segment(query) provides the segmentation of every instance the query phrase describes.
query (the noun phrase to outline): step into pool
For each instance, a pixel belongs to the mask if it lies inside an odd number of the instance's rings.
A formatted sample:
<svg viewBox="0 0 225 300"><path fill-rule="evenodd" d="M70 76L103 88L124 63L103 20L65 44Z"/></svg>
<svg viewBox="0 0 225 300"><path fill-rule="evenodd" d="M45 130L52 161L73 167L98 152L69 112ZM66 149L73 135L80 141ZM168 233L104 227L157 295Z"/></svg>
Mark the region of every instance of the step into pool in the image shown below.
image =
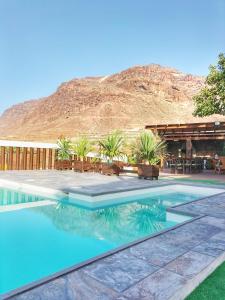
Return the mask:
<svg viewBox="0 0 225 300"><path fill-rule="evenodd" d="M70 194L68 198L65 198L65 202L73 204L77 204L85 207L94 208L121 203L131 202L141 198L142 200L146 199L147 201L150 200L158 199L159 196L162 201L164 206L171 207L196 200L205 197L221 193L225 191L225 189L203 187L187 185L177 184L169 184L155 187L134 190L116 193L106 194L93 196L91 197L86 195L74 194L76 193Z"/></svg>
<svg viewBox="0 0 225 300"><path fill-rule="evenodd" d="M30 194L22 192L23 191L14 190L6 188L1 188L0 186L0 206L13 205L21 204L39 201L46 199L46 197L35 194Z"/></svg>
<svg viewBox="0 0 225 300"><path fill-rule="evenodd" d="M132 242L190 220L190 216L174 213L166 209L175 204L194 200L205 196L205 191L195 193L194 188L182 192L182 185L176 188L168 187L158 188L155 192L153 188L146 193L146 191L135 191L127 196L127 203L123 192L120 200L118 192L115 200L111 194L110 204L92 209L65 200L61 201L56 201L52 204L35 207L27 207L23 209L0 212L0 296L11 292L61 271ZM4 199L0 202L0 206L13 201L6 198L11 197L9 189L4 194ZM26 199L32 201L32 195L26 194ZM220 192L215 190L215 194Z"/></svg>

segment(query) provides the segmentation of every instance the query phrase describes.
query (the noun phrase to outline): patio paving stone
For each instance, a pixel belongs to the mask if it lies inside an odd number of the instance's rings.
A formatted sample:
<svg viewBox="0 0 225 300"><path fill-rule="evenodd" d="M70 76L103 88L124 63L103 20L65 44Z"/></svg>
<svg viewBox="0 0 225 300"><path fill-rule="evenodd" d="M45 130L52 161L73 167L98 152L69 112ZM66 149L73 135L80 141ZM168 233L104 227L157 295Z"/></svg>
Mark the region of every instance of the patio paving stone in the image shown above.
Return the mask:
<svg viewBox="0 0 225 300"><path fill-rule="evenodd" d="M145 180L141 180L136 177L123 175L121 176L105 176L100 174L94 173L80 173L72 171L64 171L46 170L41 171L14 171L0 172L0 179L14 181L20 183L33 185L48 188L50 188L67 193L80 193L88 195L96 195L104 193L115 192L126 190L146 188L168 184L174 184L164 180L157 181Z"/></svg>
<svg viewBox="0 0 225 300"><path fill-rule="evenodd" d="M223 253L225 250L225 241L222 240L210 239L209 240L203 243L202 243L194 248L193 247L193 251L199 252L204 254L209 255L216 257Z"/></svg>
<svg viewBox="0 0 225 300"><path fill-rule="evenodd" d="M198 201L196 203L200 205L215 204L213 205L217 204L216 205L224 204L224 199L225 193L221 193L223 194L216 195L209 197L206 198ZM221 192L223 192L222 190Z"/></svg>
<svg viewBox="0 0 225 300"><path fill-rule="evenodd" d="M137 300L166 300L170 298L175 292L183 286L186 282L185 278L175 273L169 271L165 269L161 269L140 282L126 291L124 294L128 299Z"/></svg>
<svg viewBox="0 0 225 300"><path fill-rule="evenodd" d="M65 277L61 277L56 279L55 280L35 288L31 290L29 290L19 295L15 296L9 299L16 300L55 300L57 299L70 300L66 292L66 281Z"/></svg>
<svg viewBox="0 0 225 300"><path fill-rule="evenodd" d="M165 265L169 262L173 260L177 257L183 254L188 251L181 245L175 246L165 240L161 239L157 239L159 240L153 238L153 239L148 240L140 244L133 246L129 249L132 255L136 256L138 258L143 259L154 265L161 266L161 267Z"/></svg>
<svg viewBox="0 0 225 300"><path fill-rule="evenodd" d="M192 277L196 275L211 263L214 259L214 257L195 252L191 251L179 257L164 267L168 270L176 273L186 277Z"/></svg>
<svg viewBox="0 0 225 300"><path fill-rule="evenodd" d="M80 271L74 272L67 275L67 294L68 294L70 298L68 299L79 300L110 300L115 299L119 296L116 292L104 285L90 277L81 270Z"/></svg>
<svg viewBox="0 0 225 300"><path fill-rule="evenodd" d="M212 240L216 239L214 240L221 240L225 241L225 231L223 231L213 236L212 239Z"/></svg>
<svg viewBox="0 0 225 300"><path fill-rule="evenodd" d="M121 292L128 288L142 279L146 277L154 272L160 268L155 266L154 266L144 261L133 256L127 251L123 251L119 253L101 260L88 266L84 268L84 272L90 276L96 279L100 282L113 289L119 292Z"/></svg>
<svg viewBox="0 0 225 300"><path fill-rule="evenodd" d="M204 223L215 226L221 229L225 230L225 219L212 217L210 216L206 216L200 219L202 223Z"/></svg>
<svg viewBox="0 0 225 300"><path fill-rule="evenodd" d="M91 278L85 274L81 271L77 271L64 276L63 276L48 283L35 288L20 295L10 298L13 300L85 300L113 300L117 298L118 294L114 291L108 288L97 281Z"/></svg>
<svg viewBox="0 0 225 300"><path fill-rule="evenodd" d="M221 209L221 208L219 205L213 204L212 205L208 204L203 205L203 204L190 203L190 204L183 205L176 208L177 211L180 211L193 213L199 215L207 215L212 216L218 218L224 218L225 220L225 210Z"/></svg>
<svg viewBox="0 0 225 300"><path fill-rule="evenodd" d="M201 219L200 219L184 225L175 229L165 233L165 234L161 235L161 239L165 241L166 242L168 246L181 247L186 249L190 249L196 246L202 242L208 239L212 236L222 231L221 230L221 229L215 226L201 222ZM193 232L195 233L193 236Z"/></svg>

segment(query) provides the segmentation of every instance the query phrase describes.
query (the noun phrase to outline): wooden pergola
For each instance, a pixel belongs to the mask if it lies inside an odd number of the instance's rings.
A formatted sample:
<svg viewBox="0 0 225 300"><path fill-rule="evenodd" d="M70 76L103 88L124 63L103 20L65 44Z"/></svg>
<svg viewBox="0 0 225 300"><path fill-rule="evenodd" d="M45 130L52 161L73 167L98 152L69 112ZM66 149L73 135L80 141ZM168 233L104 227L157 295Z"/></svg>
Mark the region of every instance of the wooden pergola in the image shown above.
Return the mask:
<svg viewBox="0 0 225 300"><path fill-rule="evenodd" d="M175 124L171 124L149 125L145 125L145 129L151 130L156 133L163 137L164 140L169 141L186 141L186 157L191 157L192 153L192 141L211 140L225 140L225 122L221 122L211 122Z"/></svg>

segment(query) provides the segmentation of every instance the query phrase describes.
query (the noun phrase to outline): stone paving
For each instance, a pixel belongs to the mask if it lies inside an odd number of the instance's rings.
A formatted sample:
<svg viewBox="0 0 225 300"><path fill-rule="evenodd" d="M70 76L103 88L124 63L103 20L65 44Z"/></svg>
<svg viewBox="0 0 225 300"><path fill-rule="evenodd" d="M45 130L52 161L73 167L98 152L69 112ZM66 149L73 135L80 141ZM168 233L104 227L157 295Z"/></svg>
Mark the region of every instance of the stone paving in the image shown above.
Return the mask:
<svg viewBox="0 0 225 300"><path fill-rule="evenodd" d="M84 267L39 286L21 294L10 298L12 300L85 300L108 300L112 299L123 300L142 300L140 299L151 300L184 299L187 294L203 279L202 274L206 276L220 263L225 259L225 193L219 195L213 196L187 204L176 207L175 210L194 213L202 217L130 247L117 253L101 259Z"/></svg>
<svg viewBox="0 0 225 300"><path fill-rule="evenodd" d="M64 171L45 170L41 171L6 171L0 172L0 179L13 181L19 183L34 185L38 187L50 188L56 190L68 193L79 193L88 195L93 196L109 193L119 192L128 190L146 188L153 186L157 186L165 184L169 184L168 180L164 181L164 180L159 181L155 180L152 181L148 180L141 180L136 177L131 175L129 176L125 175L119 176L107 176L96 173L81 173L70 171Z"/></svg>

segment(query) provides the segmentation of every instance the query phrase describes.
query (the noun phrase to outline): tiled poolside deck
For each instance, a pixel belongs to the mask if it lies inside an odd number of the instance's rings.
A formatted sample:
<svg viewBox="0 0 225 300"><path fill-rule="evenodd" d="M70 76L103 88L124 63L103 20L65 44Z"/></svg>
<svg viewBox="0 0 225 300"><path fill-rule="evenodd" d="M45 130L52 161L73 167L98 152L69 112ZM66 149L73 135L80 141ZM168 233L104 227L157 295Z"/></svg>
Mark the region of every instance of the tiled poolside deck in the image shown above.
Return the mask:
<svg viewBox="0 0 225 300"><path fill-rule="evenodd" d="M104 300L108 299L129 300L127 299L137 300L141 299L152 300L182 299L208 274L219 264L225 260L225 193L194 202L177 207L176 210L194 213L201 216L201 218L154 237L120 252L99 260L87 266L60 277L40 286L16 296L9 298L13 300L75 300L79 299ZM140 187L139 185L147 186L158 183L130 178L120 179L122 183L119 187L120 190L123 185L127 189L130 185ZM111 188L117 187L119 179L106 177L104 184ZM59 189L64 184L58 179L56 183ZM8 173L4 173L4 175L0 174L0 179L4 177L6 179ZM21 177L20 181L26 179L21 174L16 177ZM34 179L37 175L34 172L30 179ZM15 180L14 176L7 177ZM40 186L44 183L39 181ZM92 181L93 185L97 183ZM61 172L60 176L64 176ZM93 194L93 186L91 191Z"/></svg>
<svg viewBox="0 0 225 300"><path fill-rule="evenodd" d="M168 181L160 181L141 180L134 176L107 176L95 173L79 173L71 171L8 171L4 172L0 172L0 180L8 180L23 184L27 184L36 186L42 188L48 188L60 191L67 193L79 193L93 196L107 193L118 192L135 189L147 188L153 186L157 186L160 184L168 184Z"/></svg>

